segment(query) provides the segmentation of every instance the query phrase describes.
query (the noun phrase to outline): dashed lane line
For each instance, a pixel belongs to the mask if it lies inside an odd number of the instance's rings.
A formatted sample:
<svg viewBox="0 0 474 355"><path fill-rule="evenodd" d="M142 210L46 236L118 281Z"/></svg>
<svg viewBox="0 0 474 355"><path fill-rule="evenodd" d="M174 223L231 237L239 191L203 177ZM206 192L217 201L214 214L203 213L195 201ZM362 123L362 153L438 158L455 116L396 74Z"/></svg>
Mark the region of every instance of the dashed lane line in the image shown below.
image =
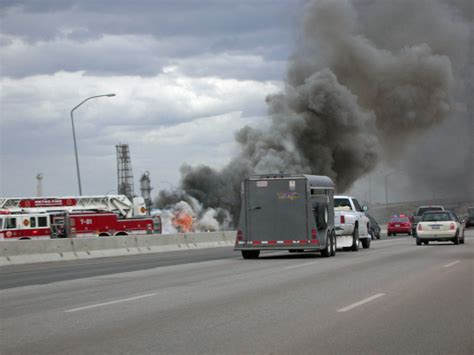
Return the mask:
<svg viewBox="0 0 474 355"><path fill-rule="evenodd" d="M452 266L460 262L460 260L456 260L458 261L455 261L445 265L443 266L447 268Z"/></svg>
<svg viewBox="0 0 474 355"><path fill-rule="evenodd" d="M339 309L338 312L344 312L348 311L365 304L379 298L386 295L384 294L386 293L381 293L377 294L362 300L352 304L346 307Z"/></svg>
<svg viewBox="0 0 474 355"><path fill-rule="evenodd" d="M69 313L85 310L93 308L115 304L120 303L132 301L148 297L156 296L158 294L154 293L150 293L152 294L146 294L138 296L122 299L96 304L92 305L65 310L64 312Z"/></svg>

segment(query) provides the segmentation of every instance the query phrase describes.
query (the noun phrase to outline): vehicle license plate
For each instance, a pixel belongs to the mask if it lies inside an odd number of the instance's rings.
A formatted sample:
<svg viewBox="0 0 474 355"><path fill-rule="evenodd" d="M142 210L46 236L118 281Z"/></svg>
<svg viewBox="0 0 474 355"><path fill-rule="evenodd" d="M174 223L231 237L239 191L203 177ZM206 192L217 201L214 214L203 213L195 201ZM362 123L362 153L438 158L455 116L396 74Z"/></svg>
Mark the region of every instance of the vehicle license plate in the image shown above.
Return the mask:
<svg viewBox="0 0 474 355"><path fill-rule="evenodd" d="M396 224L396 227L400 227L401 225L400 224Z"/></svg>
<svg viewBox="0 0 474 355"><path fill-rule="evenodd" d="M436 230L440 229L440 226L439 225L431 225L432 229L438 229Z"/></svg>

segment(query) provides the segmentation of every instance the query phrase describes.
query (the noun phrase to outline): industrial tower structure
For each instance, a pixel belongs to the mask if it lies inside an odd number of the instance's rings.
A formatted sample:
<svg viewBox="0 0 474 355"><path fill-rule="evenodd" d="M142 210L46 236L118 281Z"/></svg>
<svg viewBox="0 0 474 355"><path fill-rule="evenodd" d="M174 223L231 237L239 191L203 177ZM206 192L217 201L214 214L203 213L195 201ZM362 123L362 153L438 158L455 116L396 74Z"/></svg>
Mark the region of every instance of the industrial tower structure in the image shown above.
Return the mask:
<svg viewBox="0 0 474 355"><path fill-rule="evenodd" d="M134 191L133 176L131 160L129 148L128 144L116 144L117 158L117 168L118 186L117 190L118 194L122 194L127 196L131 201L135 195L134 196Z"/></svg>
<svg viewBox="0 0 474 355"><path fill-rule="evenodd" d="M144 198L147 210L150 212L153 204L151 196L151 191L153 188L151 187L151 183L149 175L149 171L145 171L140 179L140 186L141 196Z"/></svg>
<svg viewBox="0 0 474 355"><path fill-rule="evenodd" d="M37 196L40 197L42 196L42 185L43 175L42 173L38 173L36 176L37 184Z"/></svg>

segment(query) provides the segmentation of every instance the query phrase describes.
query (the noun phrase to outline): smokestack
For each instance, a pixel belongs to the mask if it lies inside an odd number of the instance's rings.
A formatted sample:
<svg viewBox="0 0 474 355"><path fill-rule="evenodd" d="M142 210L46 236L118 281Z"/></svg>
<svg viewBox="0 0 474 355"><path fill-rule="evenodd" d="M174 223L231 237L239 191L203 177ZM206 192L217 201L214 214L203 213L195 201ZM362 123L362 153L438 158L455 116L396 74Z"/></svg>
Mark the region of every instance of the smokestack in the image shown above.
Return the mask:
<svg viewBox="0 0 474 355"><path fill-rule="evenodd" d="M39 197L43 196L43 192L42 185L43 175L42 173L38 173L36 176L37 184L37 196Z"/></svg>

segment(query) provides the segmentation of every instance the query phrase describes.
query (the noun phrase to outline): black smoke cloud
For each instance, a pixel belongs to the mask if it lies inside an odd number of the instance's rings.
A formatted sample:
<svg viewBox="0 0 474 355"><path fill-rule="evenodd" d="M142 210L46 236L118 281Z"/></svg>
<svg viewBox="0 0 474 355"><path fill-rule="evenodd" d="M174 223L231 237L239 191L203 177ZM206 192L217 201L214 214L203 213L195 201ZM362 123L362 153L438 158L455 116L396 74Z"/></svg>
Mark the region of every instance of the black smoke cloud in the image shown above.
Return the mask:
<svg viewBox="0 0 474 355"><path fill-rule="evenodd" d="M283 92L267 98L269 108L268 125L263 129L245 127L235 134L241 150L231 162L220 171L204 166L182 168L182 188L206 206L227 208L236 219L238 215L240 183L245 176L251 174L279 172L327 175L335 180L338 192L344 192L358 179L372 171L380 161L390 159L404 159L409 152L409 147L455 114L455 99L459 88L455 77L462 72L454 68L465 56L461 49L468 45L468 36L454 11L441 2L431 1L417 1L416 10L431 9L421 16L418 24L411 9L413 1L385 2L389 8L384 8L381 2L361 1L353 3L346 1L321 0L309 2L304 9L302 38L289 62L287 82ZM402 28L405 20L411 25L405 42L402 35L396 37L397 47L384 42L384 16L389 19L394 31ZM439 37L431 38L425 23L437 26L435 33L442 33L443 28L452 32L461 43L444 45ZM376 28L367 18L368 14L377 15ZM391 32L386 34L387 41L395 35Z"/></svg>

